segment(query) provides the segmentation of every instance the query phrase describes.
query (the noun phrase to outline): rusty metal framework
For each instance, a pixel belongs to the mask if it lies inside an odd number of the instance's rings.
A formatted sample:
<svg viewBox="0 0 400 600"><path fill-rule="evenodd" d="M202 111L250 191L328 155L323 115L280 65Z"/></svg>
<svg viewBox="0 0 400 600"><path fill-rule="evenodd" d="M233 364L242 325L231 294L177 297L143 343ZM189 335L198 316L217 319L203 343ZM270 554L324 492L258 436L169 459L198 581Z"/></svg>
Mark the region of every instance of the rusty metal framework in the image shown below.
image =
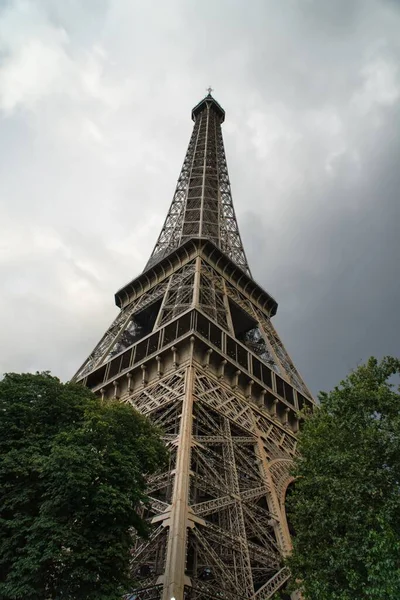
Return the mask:
<svg viewBox="0 0 400 600"><path fill-rule="evenodd" d="M302 408L313 409L315 402L270 321L277 309L276 302L251 279L233 209L221 131L224 113L210 94L193 109L194 129L170 211L151 258L144 272L115 295L121 311L74 378L106 398L116 398L132 406L161 427L171 455L168 469L148 479L149 503L142 507L142 513L152 526L150 538L143 540L132 535L132 575L137 584L126 597L132 600L269 600L291 576L282 559L292 549L284 505L287 488L291 481L290 466L296 451L296 439Z"/></svg>

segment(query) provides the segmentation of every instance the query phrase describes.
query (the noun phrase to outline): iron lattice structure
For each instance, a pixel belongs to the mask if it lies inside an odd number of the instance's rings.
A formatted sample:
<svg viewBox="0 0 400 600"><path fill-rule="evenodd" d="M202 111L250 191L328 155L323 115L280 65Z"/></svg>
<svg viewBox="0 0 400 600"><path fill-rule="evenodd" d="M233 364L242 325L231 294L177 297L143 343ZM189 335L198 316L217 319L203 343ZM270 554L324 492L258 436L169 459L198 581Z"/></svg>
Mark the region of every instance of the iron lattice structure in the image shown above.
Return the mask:
<svg viewBox="0 0 400 600"><path fill-rule="evenodd" d="M250 273L238 228L233 205L222 134L221 125L225 117L225 113L218 103L210 95L192 110L192 118L195 124L171 206L161 232L146 268L181 245L185 241L194 237L208 239L223 250L228 256L248 274Z"/></svg>
<svg viewBox="0 0 400 600"><path fill-rule="evenodd" d="M296 450L296 435L299 425L299 410L316 406L270 320L277 311L277 302L251 278L234 213L221 131L225 113L210 94L193 109L194 128L172 204L156 246L143 273L115 294L120 313L74 377L104 397L113 397L130 404L162 427L171 454L168 469L147 481L151 501L142 511L153 527L148 540L133 539L132 570L137 586L128 598L139 600L211 600L267 600L290 579L281 559L292 549L284 504L286 491L291 480L289 469Z"/></svg>

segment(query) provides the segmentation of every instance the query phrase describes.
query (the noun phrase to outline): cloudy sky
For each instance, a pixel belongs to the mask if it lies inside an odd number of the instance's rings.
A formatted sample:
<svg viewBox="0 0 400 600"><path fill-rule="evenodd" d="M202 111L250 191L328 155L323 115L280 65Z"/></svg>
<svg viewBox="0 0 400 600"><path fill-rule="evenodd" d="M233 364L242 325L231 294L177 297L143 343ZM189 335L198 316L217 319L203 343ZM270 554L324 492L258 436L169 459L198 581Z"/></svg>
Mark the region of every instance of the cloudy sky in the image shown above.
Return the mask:
<svg viewBox="0 0 400 600"><path fill-rule="evenodd" d="M157 0L151 2L127 0L0 0L0 277L0 371L50 370L65 380L73 374L115 316L114 292L143 269L160 229L171 199L192 128L190 112L210 84L227 114L223 129L236 213L254 278L276 298L280 306L274 322L295 362L312 390L329 389L354 366L372 355L399 354L400 263L400 2L393 0Z"/></svg>

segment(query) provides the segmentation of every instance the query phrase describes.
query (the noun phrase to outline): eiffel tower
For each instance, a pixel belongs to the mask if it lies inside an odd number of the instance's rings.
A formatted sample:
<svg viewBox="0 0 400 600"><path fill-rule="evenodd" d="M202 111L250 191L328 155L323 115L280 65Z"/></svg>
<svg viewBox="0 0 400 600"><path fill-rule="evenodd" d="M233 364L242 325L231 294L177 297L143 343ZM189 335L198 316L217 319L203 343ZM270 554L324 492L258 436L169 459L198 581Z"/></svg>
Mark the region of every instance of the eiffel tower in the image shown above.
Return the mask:
<svg viewBox="0 0 400 600"><path fill-rule="evenodd" d="M132 570L137 585L127 598L139 600L268 600L291 576L281 559L292 549L284 504L287 487L292 481L289 470L296 446L300 409L313 409L315 403L270 320L277 312L277 302L252 279L234 212L221 128L226 114L210 92L192 109L193 131L171 205L157 243L143 272L117 292L114 299L121 311L74 378L105 398L116 398L131 405L161 427L170 450L169 469L148 480L150 503L143 508L143 515L153 526L148 540L133 539Z"/></svg>

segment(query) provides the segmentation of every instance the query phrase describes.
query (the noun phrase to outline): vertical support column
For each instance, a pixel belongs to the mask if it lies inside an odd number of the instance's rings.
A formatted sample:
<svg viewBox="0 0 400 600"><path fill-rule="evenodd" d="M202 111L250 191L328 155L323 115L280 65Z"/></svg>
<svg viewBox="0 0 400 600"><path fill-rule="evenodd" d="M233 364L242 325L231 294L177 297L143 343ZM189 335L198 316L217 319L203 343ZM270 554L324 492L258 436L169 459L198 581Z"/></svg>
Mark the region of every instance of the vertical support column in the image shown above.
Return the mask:
<svg viewBox="0 0 400 600"><path fill-rule="evenodd" d="M192 437L193 407L194 368L191 364L186 371L185 394L182 409L177 455L176 470L169 523L169 531L164 578L163 600L183 600L184 595L186 554L188 519L190 464Z"/></svg>
<svg viewBox="0 0 400 600"><path fill-rule="evenodd" d="M259 463L260 470L269 490L266 497L269 511L277 517L273 525L276 538L282 554L285 556L291 552L292 546L290 535L286 520L282 513L270 471L267 457L262 439L262 435L256 424L257 441L256 448L256 453Z"/></svg>
<svg viewBox="0 0 400 600"><path fill-rule="evenodd" d="M229 420L224 416L223 423L224 435L226 439L227 460L229 467L229 471L231 492L236 496L237 500L231 513L234 520L231 524L236 535L240 537L241 543L241 552L239 558L241 564L236 571L237 580L245 599L253 596L254 590L250 558L247 544L247 540L243 510L240 498L240 490L233 443Z"/></svg>
<svg viewBox="0 0 400 600"><path fill-rule="evenodd" d="M153 331L155 331L160 327L165 308L169 294L170 289L173 278L173 274L172 272L168 281L161 304L161 305L159 309L157 317L153 327Z"/></svg>
<svg viewBox="0 0 400 600"><path fill-rule="evenodd" d="M206 112L206 124L204 146L203 162L202 185L201 197L200 212L199 237L202 237L203 233L204 208L205 186L207 163L208 139L209 129L210 109L209 105L207 105Z"/></svg>
<svg viewBox="0 0 400 600"><path fill-rule="evenodd" d="M200 287L201 265L201 260L200 256L197 256L195 263L194 286L192 302L192 306L195 308L199 306L200 300Z"/></svg>
<svg viewBox="0 0 400 600"><path fill-rule="evenodd" d="M227 319L228 326L231 334L234 336L235 334L234 328L229 305L229 301L228 296L226 290L226 283L224 279L225 278L221 278L223 286L224 293L223 298L226 311Z"/></svg>

